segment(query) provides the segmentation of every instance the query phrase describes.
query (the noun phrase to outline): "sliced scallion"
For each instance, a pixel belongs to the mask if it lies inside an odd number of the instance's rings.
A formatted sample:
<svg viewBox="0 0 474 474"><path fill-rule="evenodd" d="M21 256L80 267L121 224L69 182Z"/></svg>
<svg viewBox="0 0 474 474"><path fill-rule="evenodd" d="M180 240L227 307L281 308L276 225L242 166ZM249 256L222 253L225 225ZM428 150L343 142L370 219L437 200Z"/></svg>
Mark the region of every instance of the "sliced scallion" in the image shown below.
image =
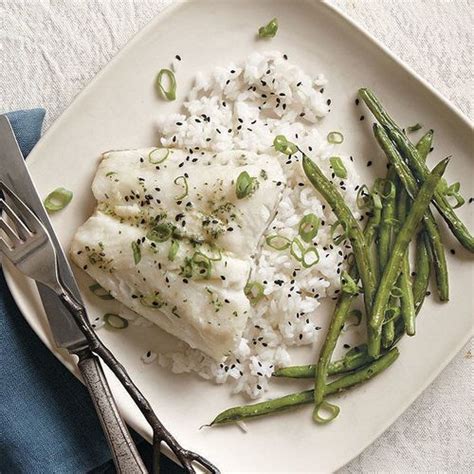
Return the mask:
<svg viewBox="0 0 474 474"><path fill-rule="evenodd" d="M344 137L342 133L335 131L331 131L333 132L329 132L327 136L327 141L332 144L339 144L343 143L344 139Z"/></svg>
<svg viewBox="0 0 474 474"><path fill-rule="evenodd" d="M174 261L179 250L180 245L178 241L176 240L172 240L168 254L168 258L170 261Z"/></svg>
<svg viewBox="0 0 474 474"><path fill-rule="evenodd" d="M356 281L349 275L347 271L343 271L341 275L341 290L345 293L349 294L350 295L355 295L359 293L360 291Z"/></svg>
<svg viewBox="0 0 474 474"><path fill-rule="evenodd" d="M347 178L347 170L344 165L340 157L336 156L332 156L331 158L330 156L330 164L333 171L335 175L339 178L343 179Z"/></svg>
<svg viewBox="0 0 474 474"><path fill-rule="evenodd" d="M299 224L299 234L301 238L304 242L309 243L314 239L318 232L320 224L320 220L315 214L311 213L304 216L301 220Z"/></svg>
<svg viewBox="0 0 474 474"><path fill-rule="evenodd" d="M247 171L244 171L239 174L235 186L236 196L239 200L249 196L253 193L257 186L257 182L256 178L250 176Z"/></svg>
<svg viewBox="0 0 474 474"><path fill-rule="evenodd" d="M360 209L364 209L368 207L370 203L370 196L371 194L367 186L368 185L363 184L365 185L360 186L357 193L356 200L357 207Z"/></svg>
<svg viewBox="0 0 474 474"><path fill-rule="evenodd" d="M171 237L173 232L173 228L170 224L166 223L161 223L156 225L146 234L146 238L155 242L160 243L167 241Z"/></svg>
<svg viewBox="0 0 474 474"><path fill-rule="evenodd" d="M179 201L180 200L184 199L188 194L188 182L186 177L184 176L179 176L172 182L177 185L182 185L183 189L183 193L179 195L174 198ZM180 181L182 181L182 184L180 184Z"/></svg>
<svg viewBox="0 0 474 474"><path fill-rule="evenodd" d="M170 150L166 148L154 148L148 155L148 161L152 164L160 164L164 162L169 156L170 154Z"/></svg>
<svg viewBox="0 0 474 474"><path fill-rule="evenodd" d="M332 224L330 228L330 234L334 244L338 245L344 241L347 238L348 232L345 226L346 225L343 221L342 223L338 220ZM336 236L334 235L338 227L342 227L343 231L342 233Z"/></svg>
<svg viewBox="0 0 474 474"><path fill-rule="evenodd" d="M165 68L160 70L157 76L156 81L156 85L162 97L170 101L174 101L176 98L176 79L174 73L170 70Z"/></svg>
<svg viewBox="0 0 474 474"><path fill-rule="evenodd" d="M289 248L291 244L291 241L287 238L283 236L278 234L273 234L275 235L271 235L266 238L266 244L270 247L274 249L274 250L281 251L285 250Z"/></svg>
<svg viewBox="0 0 474 474"><path fill-rule="evenodd" d="M301 262L304 268L308 268L311 267L319 262L320 258L318 250L314 247L310 247L304 250L302 261Z"/></svg>
<svg viewBox="0 0 474 474"><path fill-rule="evenodd" d="M45 198L44 202L44 206L48 212L55 212L61 210L67 206L73 197L73 193L70 191L62 187L58 187L53 191Z"/></svg>
<svg viewBox="0 0 474 474"><path fill-rule="evenodd" d="M273 18L267 25L259 27L258 34L260 38L273 38L276 34L278 30L278 23L277 18Z"/></svg>
<svg viewBox="0 0 474 474"><path fill-rule="evenodd" d="M291 242L290 253L297 261L302 262L304 257L305 251L303 245L299 239L295 237Z"/></svg>
<svg viewBox="0 0 474 474"><path fill-rule="evenodd" d="M106 326L113 329L120 329L118 330L124 329L129 326L128 325L128 321L120 316L116 314L112 313L106 313L103 318Z"/></svg>
<svg viewBox="0 0 474 474"><path fill-rule="evenodd" d="M193 274L196 273L199 278L208 279L210 278L212 269L212 263L209 257L198 251L193 254L192 260L193 268Z"/></svg>
<svg viewBox="0 0 474 474"><path fill-rule="evenodd" d="M285 136L283 135L277 135L274 140L273 143L275 150L289 156L295 154L298 150L298 149L297 145L287 140Z"/></svg>
<svg viewBox="0 0 474 474"><path fill-rule="evenodd" d="M114 298L112 295L99 284L95 282L95 284L89 286L89 289L94 295L103 300L113 300Z"/></svg>
<svg viewBox="0 0 474 474"><path fill-rule="evenodd" d="M247 297L252 305L256 304L260 301L264 294L264 287L262 283L255 281L249 281L246 285L244 289L244 293Z"/></svg>
<svg viewBox="0 0 474 474"><path fill-rule="evenodd" d="M132 241L131 246L133 254L133 257L135 265L136 265L140 262L141 258L141 249L139 245L136 241Z"/></svg>
<svg viewBox="0 0 474 474"><path fill-rule="evenodd" d="M415 124L407 127L406 130L409 133L414 132L420 130L422 128L422 124L418 123Z"/></svg>
<svg viewBox="0 0 474 474"><path fill-rule="evenodd" d="M165 304L164 302L158 294L152 294L152 295L140 297L140 303L144 306L152 308L157 309L161 308Z"/></svg>

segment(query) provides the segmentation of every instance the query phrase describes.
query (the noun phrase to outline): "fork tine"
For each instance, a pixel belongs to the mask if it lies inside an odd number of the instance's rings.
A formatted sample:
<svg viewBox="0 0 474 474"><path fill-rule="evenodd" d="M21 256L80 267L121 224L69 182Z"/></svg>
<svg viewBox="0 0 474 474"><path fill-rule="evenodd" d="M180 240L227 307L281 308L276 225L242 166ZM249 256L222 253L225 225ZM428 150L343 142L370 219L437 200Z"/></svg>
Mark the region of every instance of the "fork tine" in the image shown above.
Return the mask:
<svg viewBox="0 0 474 474"><path fill-rule="evenodd" d="M30 232L24 223L17 215L4 199L0 198L0 210L3 210L8 217L12 222L16 228L17 233L19 238L25 241L30 233ZM7 234L9 231L4 229Z"/></svg>
<svg viewBox="0 0 474 474"><path fill-rule="evenodd" d="M8 257L8 259L13 249L9 247L5 241L0 236L0 254L2 254Z"/></svg>
<svg viewBox="0 0 474 474"><path fill-rule="evenodd" d="M23 225L27 227L30 232L34 233L42 229L42 225L34 214L17 196L4 182L0 181L0 190L9 198L12 205L15 209L14 212L10 206L10 210L19 220L23 221Z"/></svg>
<svg viewBox="0 0 474 474"><path fill-rule="evenodd" d="M19 237L4 219L0 218L0 230L2 230L11 242L13 248L17 246L17 245L21 243L21 241Z"/></svg>

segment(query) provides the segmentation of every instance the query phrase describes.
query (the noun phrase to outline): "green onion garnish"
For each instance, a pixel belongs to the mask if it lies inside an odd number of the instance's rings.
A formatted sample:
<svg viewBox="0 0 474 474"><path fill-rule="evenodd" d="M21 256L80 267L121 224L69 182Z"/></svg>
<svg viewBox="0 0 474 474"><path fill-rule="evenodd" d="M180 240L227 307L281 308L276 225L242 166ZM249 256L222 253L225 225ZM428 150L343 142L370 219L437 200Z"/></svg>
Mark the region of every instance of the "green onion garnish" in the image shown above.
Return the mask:
<svg viewBox="0 0 474 474"><path fill-rule="evenodd" d="M111 172L107 172L105 176L108 177L112 176L117 174L117 172L113 171L109 171Z"/></svg>
<svg viewBox="0 0 474 474"><path fill-rule="evenodd" d="M290 251L290 253L297 261L302 262L304 257L305 251L303 245L299 239L295 237L291 242Z"/></svg>
<svg viewBox="0 0 474 474"><path fill-rule="evenodd" d="M403 294L402 290L398 287L394 286L390 291L390 295L395 298L400 298L404 295Z"/></svg>
<svg viewBox="0 0 474 474"><path fill-rule="evenodd" d="M112 329L120 329L118 330L124 329L129 326L128 325L128 321L125 319L116 314L112 313L106 313L103 318L106 326Z"/></svg>
<svg viewBox="0 0 474 474"><path fill-rule="evenodd" d="M133 257L135 265L136 265L140 262L141 258L141 250L139 245L136 241L132 241L131 246L133 253Z"/></svg>
<svg viewBox="0 0 474 474"><path fill-rule="evenodd" d="M343 143L344 139L344 137L342 133L335 131L328 133L327 137L327 141L332 144L339 144Z"/></svg>
<svg viewBox="0 0 474 474"><path fill-rule="evenodd" d="M96 296L103 300L113 300L114 298L112 295L99 284L95 282L95 284L89 286L89 290Z"/></svg>
<svg viewBox="0 0 474 474"><path fill-rule="evenodd" d="M144 306L152 308L157 309L161 308L165 303L164 302L158 294L153 294L155 295L144 296L140 297L140 303Z"/></svg>
<svg viewBox="0 0 474 474"><path fill-rule="evenodd" d="M238 199L242 199L251 195L255 190L258 184L257 180L249 175L247 171L242 171L238 177L236 183L236 196Z"/></svg>
<svg viewBox="0 0 474 474"><path fill-rule="evenodd" d="M311 242L317 234L319 229L320 224L320 220L315 214L311 213L304 216L301 220L299 224L299 234L302 240L307 243Z"/></svg>
<svg viewBox="0 0 474 474"><path fill-rule="evenodd" d="M148 155L148 159L151 164L160 164L164 162L168 157L170 154L170 150L166 148L154 148Z"/></svg>
<svg viewBox="0 0 474 474"><path fill-rule="evenodd" d="M309 248L305 250L301 262L304 268L308 268L318 263L320 259L319 253L317 249L314 247L309 247ZM314 257L310 258L311 255L314 255Z"/></svg>
<svg viewBox="0 0 474 474"><path fill-rule="evenodd" d="M191 260L192 262L194 272L193 273L197 272L197 276L205 279L209 279L211 275L212 264L211 260L207 256L200 252L195 252Z"/></svg>
<svg viewBox="0 0 474 474"><path fill-rule="evenodd" d="M359 293L360 291L356 281L349 275L347 271L343 271L341 275L341 290L345 293L349 294L350 295L355 295Z"/></svg>
<svg viewBox="0 0 474 474"><path fill-rule="evenodd" d="M342 223L338 220L332 224L330 228L330 233L332 241L333 239L334 244L338 245L346 239L348 234L346 227L345 228L346 224L343 222ZM334 236L336 229L341 226L343 230L343 232L337 236Z"/></svg>
<svg viewBox="0 0 474 474"><path fill-rule="evenodd" d="M452 206L454 210L455 209L461 207L465 202L465 200L459 192L460 190L460 183L458 182L452 184L452 185L448 187L446 181L444 181L445 185L443 187L443 194L448 197L452 197L456 200L456 204Z"/></svg>
<svg viewBox="0 0 474 474"><path fill-rule="evenodd" d="M367 186L368 185L363 184L358 190L356 198L356 203L358 208L360 209L364 209L368 207L370 202L370 196L371 194Z"/></svg>
<svg viewBox="0 0 474 474"><path fill-rule="evenodd" d="M266 244L270 247L274 249L274 250L281 251L285 250L289 248L291 244L291 241L287 238L278 234L273 234L275 235L268 236L266 239Z"/></svg>
<svg viewBox="0 0 474 474"><path fill-rule="evenodd" d="M273 18L267 25L259 27L258 34L260 38L274 38L278 30L278 23L277 18Z"/></svg>
<svg viewBox="0 0 474 474"><path fill-rule="evenodd" d="M44 202L44 206L48 212L53 212L61 210L68 205L71 200L72 200L73 194L72 192L62 187L58 187L53 191L45 198Z"/></svg>
<svg viewBox="0 0 474 474"><path fill-rule="evenodd" d="M175 197L175 199L179 201L180 200L184 199L188 194L188 185L187 178L184 176L178 176L173 182L175 183L173 184L179 185L179 181L182 180L183 192L181 195Z"/></svg>
<svg viewBox="0 0 474 474"><path fill-rule="evenodd" d="M178 252L180 245L178 241L176 240L172 240L168 254L168 259L173 262Z"/></svg>
<svg viewBox="0 0 474 474"><path fill-rule="evenodd" d="M146 238L155 242L161 243L166 241L172 236L173 230L172 226L167 223L161 223L156 225L146 234Z"/></svg>
<svg viewBox="0 0 474 474"><path fill-rule="evenodd" d="M249 281L246 285L244 289L244 293L247 297L252 305L257 304L264 295L264 287L262 283L254 281Z"/></svg>
<svg viewBox="0 0 474 474"><path fill-rule="evenodd" d="M156 80L156 85L163 98L168 99L166 100L172 101L176 99L176 79L174 74L171 70L167 69L161 69L158 74ZM168 84L166 89L165 81L167 80Z"/></svg>
<svg viewBox="0 0 474 474"><path fill-rule="evenodd" d="M418 123L415 124L407 127L406 130L409 133L414 132L420 130L422 128L422 124Z"/></svg>
<svg viewBox="0 0 474 474"><path fill-rule="evenodd" d="M347 178L347 171L340 157L336 156L332 156L331 158L330 156L330 164L333 171L335 175L339 178L343 179Z"/></svg>
<svg viewBox="0 0 474 474"><path fill-rule="evenodd" d="M297 145L287 140L285 136L283 135L277 135L274 140L273 143L275 150L289 156L295 154L298 150L298 149Z"/></svg>

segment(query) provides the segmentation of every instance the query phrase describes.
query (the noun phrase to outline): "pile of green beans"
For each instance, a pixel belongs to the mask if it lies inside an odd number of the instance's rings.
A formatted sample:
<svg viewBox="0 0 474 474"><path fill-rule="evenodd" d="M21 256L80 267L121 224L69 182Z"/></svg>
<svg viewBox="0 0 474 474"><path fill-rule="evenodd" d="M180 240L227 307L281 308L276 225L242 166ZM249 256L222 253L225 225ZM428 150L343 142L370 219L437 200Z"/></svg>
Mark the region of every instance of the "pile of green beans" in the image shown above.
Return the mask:
<svg viewBox="0 0 474 474"><path fill-rule="evenodd" d="M454 211L443 191L441 180L450 159L441 160L430 173L425 161L432 148L433 130L426 132L415 146L408 138L404 130L397 125L370 90L360 88L359 95L379 122L373 128L375 137L388 161L388 171L385 178L376 180L368 199L371 204L368 221L363 231L334 184L324 174L319 167L294 144L286 142L302 155L302 165L309 182L329 204L352 247L354 260L344 278L353 282L340 293L317 364L279 368L272 375L279 378L309 379L314 381L314 388L256 404L231 408L222 412L212 421L211 426L235 422L279 412L304 404L313 404L313 420L318 423L327 423L339 415L339 407L328 402L327 397L370 379L390 366L399 355L396 345L405 333L411 337L416 333L415 320L427 295L432 268L435 276L437 291L440 301L449 301L448 273L445 252L437 222L429 206L434 204L460 243L470 252L474 252L474 239ZM342 330L351 312L351 306L358 295L352 288L360 281L364 300L368 338L367 343L350 349L340 360L331 361ZM409 244L415 241L414 272L410 269ZM324 411L330 415L324 418L320 411Z"/></svg>

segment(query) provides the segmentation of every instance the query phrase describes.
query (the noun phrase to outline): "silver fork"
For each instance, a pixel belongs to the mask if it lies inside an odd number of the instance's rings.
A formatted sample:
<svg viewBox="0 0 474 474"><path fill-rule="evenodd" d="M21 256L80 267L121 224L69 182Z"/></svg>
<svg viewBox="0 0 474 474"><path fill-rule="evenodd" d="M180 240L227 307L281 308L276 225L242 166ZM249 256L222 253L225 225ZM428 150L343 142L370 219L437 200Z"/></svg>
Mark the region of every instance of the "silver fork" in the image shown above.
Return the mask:
<svg viewBox="0 0 474 474"><path fill-rule="evenodd" d="M0 198L0 213L2 209L9 218L8 222L0 216L0 229L9 240L2 239L0 231L0 253L10 260L17 269L25 275L47 286L55 292L74 318L77 324L87 339L90 349L100 357L118 378L153 429L153 472L159 472L160 443L165 443L172 451L188 473L196 473L193 464L199 465L211 473L219 473L218 468L199 454L183 448L161 422L146 399L131 379L124 368L96 335L90 324L84 307L61 282L58 276L56 254L48 233L43 225L32 211L0 180L0 190L8 199L8 204L5 199ZM146 473L146 469L117 410L105 418L96 403L96 408L113 453L119 472L127 474ZM118 432L112 433L108 432L111 422L122 423ZM113 399L109 389L109 398Z"/></svg>

